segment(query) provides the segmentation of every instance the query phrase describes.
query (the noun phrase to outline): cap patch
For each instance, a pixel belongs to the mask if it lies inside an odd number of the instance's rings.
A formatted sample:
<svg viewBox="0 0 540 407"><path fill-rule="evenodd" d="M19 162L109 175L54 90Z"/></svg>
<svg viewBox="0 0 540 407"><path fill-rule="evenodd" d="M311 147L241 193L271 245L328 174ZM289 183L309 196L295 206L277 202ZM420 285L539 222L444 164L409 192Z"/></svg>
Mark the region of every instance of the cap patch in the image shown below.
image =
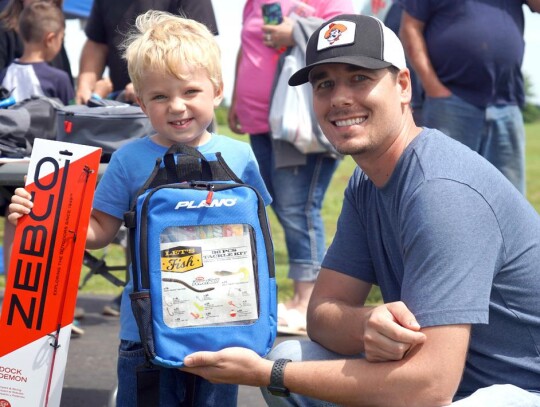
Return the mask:
<svg viewBox="0 0 540 407"><path fill-rule="evenodd" d="M319 31L319 35L317 47L317 52L333 46L340 46L354 43L355 37L356 24L354 22L343 20L335 20L330 23Z"/></svg>

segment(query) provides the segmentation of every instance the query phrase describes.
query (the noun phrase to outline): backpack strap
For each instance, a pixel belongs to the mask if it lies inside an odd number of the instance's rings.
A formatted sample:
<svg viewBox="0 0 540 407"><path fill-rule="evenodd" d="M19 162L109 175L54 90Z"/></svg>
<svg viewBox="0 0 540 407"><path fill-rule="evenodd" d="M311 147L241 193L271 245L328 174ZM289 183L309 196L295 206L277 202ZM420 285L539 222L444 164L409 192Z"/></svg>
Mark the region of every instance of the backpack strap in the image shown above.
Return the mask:
<svg viewBox="0 0 540 407"><path fill-rule="evenodd" d="M163 165L153 172L149 179L143 187L141 192L149 188L153 188L161 185L168 184L195 181L233 181L239 183L243 183L229 167L219 152L214 153L216 160L210 160L202 154L198 149L184 145L178 144L170 147L164 155L162 160Z"/></svg>

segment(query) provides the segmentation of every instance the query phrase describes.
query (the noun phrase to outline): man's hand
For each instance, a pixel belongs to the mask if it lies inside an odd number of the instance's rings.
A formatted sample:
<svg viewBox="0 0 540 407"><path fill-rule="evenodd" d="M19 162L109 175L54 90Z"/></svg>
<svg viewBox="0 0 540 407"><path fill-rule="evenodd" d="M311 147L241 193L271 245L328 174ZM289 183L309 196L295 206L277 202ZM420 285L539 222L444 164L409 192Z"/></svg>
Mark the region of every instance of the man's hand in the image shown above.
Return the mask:
<svg viewBox="0 0 540 407"><path fill-rule="evenodd" d="M217 352L197 352L187 356L184 360L185 368L179 369L187 372L201 376L213 383L223 383L249 385L259 387L269 385L270 376L273 362L262 358L252 351L248 349L236 347L238 348L227 348Z"/></svg>
<svg viewBox="0 0 540 407"><path fill-rule="evenodd" d="M425 342L426 336L420 330L420 326L416 321L415 317L403 302L395 302L386 304L373 308L371 312L367 314L364 324L364 347L366 360L370 362L382 362L403 359L408 352L414 347Z"/></svg>
<svg viewBox="0 0 540 407"><path fill-rule="evenodd" d="M134 103L137 101L135 92L133 84L130 81L125 87L123 97L125 102L128 103Z"/></svg>
<svg viewBox="0 0 540 407"><path fill-rule="evenodd" d="M14 192L14 194L11 198L11 202L8 208L9 211L8 220L11 224L16 225L19 218L29 213L33 207L33 203L31 200L31 194L23 188L17 188Z"/></svg>
<svg viewBox="0 0 540 407"><path fill-rule="evenodd" d="M236 104L233 102L229 108L228 117L228 121L229 127L231 130L233 132L240 135L244 133L241 126L238 116L236 112Z"/></svg>
<svg viewBox="0 0 540 407"><path fill-rule="evenodd" d="M86 104L91 97L92 93L92 89L88 87L82 86L78 86L75 98L75 103L79 105L84 104Z"/></svg>

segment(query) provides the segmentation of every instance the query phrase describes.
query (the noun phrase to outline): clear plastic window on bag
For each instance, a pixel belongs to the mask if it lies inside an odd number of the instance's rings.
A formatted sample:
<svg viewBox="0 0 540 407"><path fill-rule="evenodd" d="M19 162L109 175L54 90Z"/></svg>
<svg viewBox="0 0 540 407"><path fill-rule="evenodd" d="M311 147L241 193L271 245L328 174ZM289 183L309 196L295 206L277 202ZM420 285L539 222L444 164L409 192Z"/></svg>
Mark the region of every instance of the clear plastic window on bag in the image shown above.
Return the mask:
<svg viewBox="0 0 540 407"><path fill-rule="evenodd" d="M162 282L163 318L166 325L172 328L208 326L229 324L234 325L254 323L258 317L258 301L256 261L254 259L254 241L252 237L252 229L249 225L235 224L171 227L165 228L160 237L161 275Z"/></svg>

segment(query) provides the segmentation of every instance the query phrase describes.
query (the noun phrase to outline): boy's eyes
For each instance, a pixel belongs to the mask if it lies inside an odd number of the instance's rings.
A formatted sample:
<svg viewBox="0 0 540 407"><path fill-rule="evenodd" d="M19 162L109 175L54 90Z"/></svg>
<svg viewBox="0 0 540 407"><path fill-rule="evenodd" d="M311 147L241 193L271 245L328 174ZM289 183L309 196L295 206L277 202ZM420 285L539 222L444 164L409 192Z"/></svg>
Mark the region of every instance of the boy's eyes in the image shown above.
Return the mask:
<svg viewBox="0 0 540 407"><path fill-rule="evenodd" d="M168 96L163 94L157 94L153 96L152 95L152 100L162 100L168 98ZM192 95L200 92L200 90L198 89L189 89L185 91L184 94L188 95Z"/></svg>
<svg viewBox="0 0 540 407"><path fill-rule="evenodd" d="M199 93L200 91L200 89L195 88L191 88L186 91L186 94L192 94Z"/></svg>

